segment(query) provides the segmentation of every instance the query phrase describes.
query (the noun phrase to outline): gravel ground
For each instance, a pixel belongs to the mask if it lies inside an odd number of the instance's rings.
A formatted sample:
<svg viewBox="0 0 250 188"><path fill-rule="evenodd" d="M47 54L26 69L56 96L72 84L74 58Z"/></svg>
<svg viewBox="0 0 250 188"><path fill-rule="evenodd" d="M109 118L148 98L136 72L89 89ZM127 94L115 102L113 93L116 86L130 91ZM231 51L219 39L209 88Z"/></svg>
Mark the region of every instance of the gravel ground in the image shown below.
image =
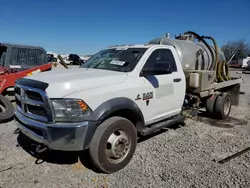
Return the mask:
<svg viewBox="0 0 250 188"><path fill-rule="evenodd" d="M170 129L138 143L136 152L132 160L126 168L116 173L109 175L96 173L92 168L86 155L78 158L78 153L58 152L48 153L42 156L43 160L38 160L32 152L34 148L29 140L23 136L18 136L12 132L16 129L14 122L5 123L0 126L0 187L6 188L11 187L63 187L67 188L72 187L98 187L131 188L136 187L145 188L153 187L157 188L164 187L222 187L231 187L235 188L240 187L250 187L250 151L246 152L227 162L220 164L219 161L233 154L250 147L250 111L249 107L250 89L250 74L248 75L243 75L245 82L242 87L242 91L246 91L246 95L241 95L240 102L240 106L232 108L230 120L218 122L205 117L200 117L197 121L187 120L186 125L178 128Z"/></svg>

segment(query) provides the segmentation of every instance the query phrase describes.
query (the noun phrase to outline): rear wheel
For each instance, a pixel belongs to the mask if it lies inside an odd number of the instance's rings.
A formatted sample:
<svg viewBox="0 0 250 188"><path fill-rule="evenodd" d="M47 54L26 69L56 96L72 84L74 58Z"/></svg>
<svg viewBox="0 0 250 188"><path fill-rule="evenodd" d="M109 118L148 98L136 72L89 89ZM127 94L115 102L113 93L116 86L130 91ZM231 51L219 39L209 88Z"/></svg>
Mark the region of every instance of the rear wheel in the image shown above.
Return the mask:
<svg viewBox="0 0 250 188"><path fill-rule="evenodd" d="M215 102L215 113L216 117L218 117L220 119L226 119L229 115L231 111L231 106L232 104L230 95L226 93L224 93L224 94L220 96L220 94L217 98Z"/></svg>
<svg viewBox="0 0 250 188"><path fill-rule="evenodd" d="M206 111L212 115L215 113L215 104L217 97L217 95L215 94L213 95L207 99L206 98L205 105Z"/></svg>
<svg viewBox="0 0 250 188"><path fill-rule="evenodd" d="M97 129L94 135L90 145L89 151L91 159L96 167L100 170L106 173L112 173L118 171L123 168L129 163L132 158L136 148L137 142L137 132L132 122L127 119L120 117L111 117L102 123Z"/></svg>

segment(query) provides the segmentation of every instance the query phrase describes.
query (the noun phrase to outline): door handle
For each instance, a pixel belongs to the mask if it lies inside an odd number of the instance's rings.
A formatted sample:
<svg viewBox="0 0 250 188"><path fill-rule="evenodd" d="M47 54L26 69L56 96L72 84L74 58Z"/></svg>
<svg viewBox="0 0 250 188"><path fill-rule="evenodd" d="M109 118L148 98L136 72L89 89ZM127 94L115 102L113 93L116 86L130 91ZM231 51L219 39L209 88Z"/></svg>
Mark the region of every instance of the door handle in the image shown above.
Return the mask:
<svg viewBox="0 0 250 188"><path fill-rule="evenodd" d="M176 78L172 80L175 82L180 82L181 80L181 78Z"/></svg>

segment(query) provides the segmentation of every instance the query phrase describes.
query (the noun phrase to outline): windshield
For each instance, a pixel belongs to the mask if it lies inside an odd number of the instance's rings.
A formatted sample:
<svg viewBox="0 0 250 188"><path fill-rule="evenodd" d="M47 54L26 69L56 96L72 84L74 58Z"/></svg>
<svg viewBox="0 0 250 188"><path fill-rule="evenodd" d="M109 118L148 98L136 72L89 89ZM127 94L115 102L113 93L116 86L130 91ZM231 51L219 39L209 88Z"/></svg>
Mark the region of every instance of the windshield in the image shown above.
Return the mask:
<svg viewBox="0 0 250 188"><path fill-rule="evenodd" d="M81 66L81 68L92 68L110 70L115 71L128 72L132 71L135 66L139 61L142 56L147 49L148 48L123 48L119 47L119 48L106 49L99 52L94 55Z"/></svg>

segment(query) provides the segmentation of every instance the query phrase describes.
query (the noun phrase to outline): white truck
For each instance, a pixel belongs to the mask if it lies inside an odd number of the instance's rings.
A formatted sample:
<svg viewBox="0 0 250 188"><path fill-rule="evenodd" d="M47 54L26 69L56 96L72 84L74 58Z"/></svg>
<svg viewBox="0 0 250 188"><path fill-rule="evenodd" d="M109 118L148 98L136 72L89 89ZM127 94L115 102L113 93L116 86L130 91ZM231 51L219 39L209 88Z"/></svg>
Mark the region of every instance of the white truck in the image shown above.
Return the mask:
<svg viewBox="0 0 250 188"><path fill-rule="evenodd" d="M52 150L77 151L88 150L94 165L100 170L106 173L113 173L125 167L131 159L136 149L138 137L150 134L165 127L184 121L183 110L188 109L196 109L205 107L207 111L219 118L224 119L229 115L232 105L238 105L241 78L229 78L228 74L215 67L223 67L223 54L216 48L193 42L197 37L200 41L209 37L202 37L190 31L173 39L166 38L157 38L144 45L123 45L107 48L95 54L79 68L41 73L20 79L16 82L15 89L16 104L15 121L20 131L38 143L37 152L41 152L48 148ZM177 43L189 45L187 52L183 51L183 46ZM203 48L204 52L193 55L192 51L196 51ZM210 49L215 50L209 55ZM197 61L202 66L197 66Z"/></svg>
<svg viewBox="0 0 250 188"><path fill-rule="evenodd" d="M247 70L250 70L250 57L248 56L249 57L239 59L240 63L242 65L242 69L243 68Z"/></svg>

